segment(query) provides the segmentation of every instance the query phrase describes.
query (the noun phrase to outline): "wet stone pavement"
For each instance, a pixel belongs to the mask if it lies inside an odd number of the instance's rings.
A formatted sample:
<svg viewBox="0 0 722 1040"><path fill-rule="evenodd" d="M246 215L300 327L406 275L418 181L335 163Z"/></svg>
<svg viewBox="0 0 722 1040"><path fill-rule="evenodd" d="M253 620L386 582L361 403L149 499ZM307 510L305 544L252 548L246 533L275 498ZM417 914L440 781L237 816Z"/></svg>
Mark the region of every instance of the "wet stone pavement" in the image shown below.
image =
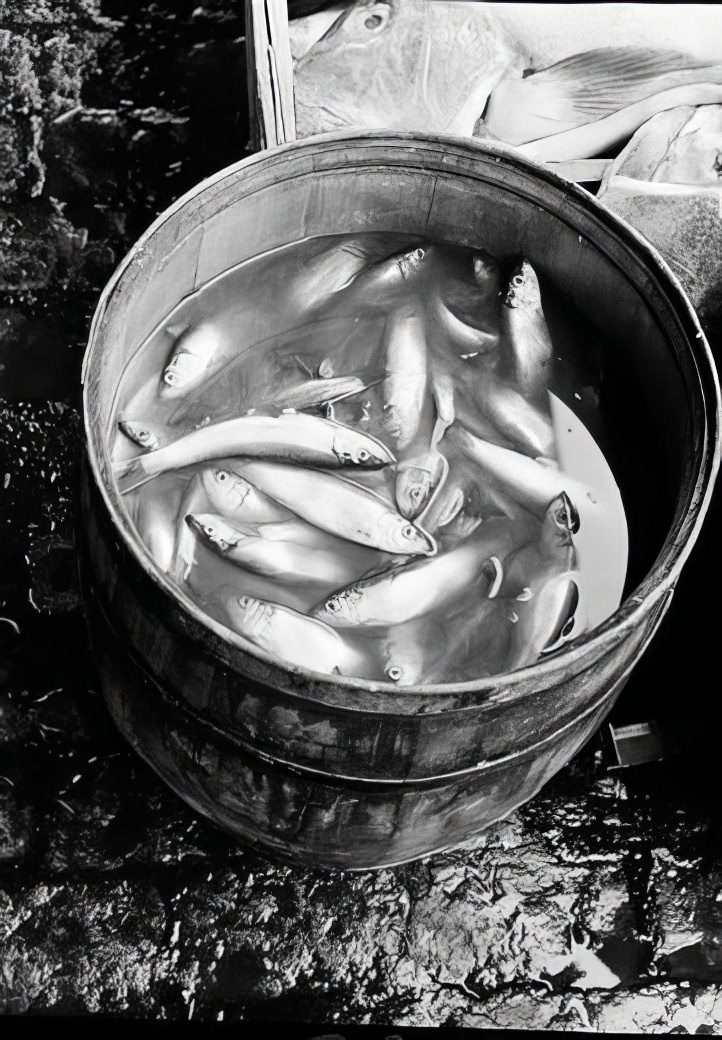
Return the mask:
<svg viewBox="0 0 722 1040"><path fill-rule="evenodd" d="M104 710L85 631L75 572L76 488L81 439L76 382L89 320L98 292L121 256L157 212L199 179L240 155L246 141L241 5L224 0L202 4L0 0L0 541L0 1011L7 1013L111 1014L165 1019L246 1019L342 1023L708 1033L722 1032L722 835L714 738L699 720L712 691L703 676L714 663L714 620L697 611L696 584L709 566L715 539L708 533L668 619L614 712L617 723L656 718L679 738L679 753L659 763L616 771L610 748L598 737L529 804L458 852L393 870L353 875L279 866L238 846L179 802L120 739ZM677 683L679 658L685 659L684 686Z"/></svg>

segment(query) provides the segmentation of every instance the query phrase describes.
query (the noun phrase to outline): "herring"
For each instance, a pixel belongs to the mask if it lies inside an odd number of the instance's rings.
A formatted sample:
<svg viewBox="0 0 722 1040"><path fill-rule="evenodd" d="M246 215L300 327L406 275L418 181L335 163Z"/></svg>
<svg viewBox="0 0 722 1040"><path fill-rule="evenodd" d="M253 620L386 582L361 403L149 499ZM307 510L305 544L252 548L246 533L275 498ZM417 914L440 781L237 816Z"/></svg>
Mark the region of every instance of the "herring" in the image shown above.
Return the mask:
<svg viewBox="0 0 722 1040"><path fill-rule="evenodd" d="M398 624L409 621L449 604L476 582L490 587L496 573L496 566L488 567L490 557L502 558L530 537L530 524L512 523L506 519L493 519L484 523L466 539L448 553L430 559L397 566L339 590L317 605L311 613L334 627L368 626L375 627Z"/></svg>
<svg viewBox="0 0 722 1040"><path fill-rule="evenodd" d="M278 394L272 399L274 406L280 409L292 409L301 410L316 406L360 393L369 388L358 376L341 376L311 379Z"/></svg>
<svg viewBox="0 0 722 1040"><path fill-rule="evenodd" d="M563 491L548 504L537 539L511 554L505 564L504 575L499 591L501 596L517 596L526 588L532 592L550 577L576 568L576 557L574 539L580 528L579 513L566 492Z"/></svg>
<svg viewBox="0 0 722 1040"><path fill-rule="evenodd" d="M243 595L229 597L225 605L225 611L232 628L271 655L289 664L316 672L352 674L361 666L361 655L354 649L333 629L319 621L289 607Z"/></svg>
<svg viewBox="0 0 722 1040"><path fill-rule="evenodd" d="M350 580L355 572L353 564L336 552L295 542L265 537L261 530L247 525L237 527L215 514L191 514L184 517L188 528L212 551L235 564L260 575L285 583L295 584L309 582L330 585Z"/></svg>
<svg viewBox="0 0 722 1040"><path fill-rule="evenodd" d="M510 671L534 664L543 655L559 649L571 639L583 633L585 625L579 587L579 578L576 572L566 572L552 576L540 583L532 597L518 602L513 601L513 610L509 616L514 622L511 641L510 655L507 661L507 667Z"/></svg>
<svg viewBox="0 0 722 1040"><path fill-rule="evenodd" d="M576 503L583 499L595 505L593 489L577 479L563 473L552 465L548 465L512 450L488 442L470 433L456 422L448 432L449 439L474 461L526 510L539 516L544 515L551 500L565 491Z"/></svg>
<svg viewBox="0 0 722 1040"><path fill-rule="evenodd" d="M131 440L146 451L150 451L157 450L161 445L161 436L157 429L153 424L135 420L124 420L118 420L118 426L122 433Z"/></svg>
<svg viewBox="0 0 722 1040"><path fill-rule="evenodd" d="M523 394L541 394L549 380L549 370L553 355L553 349L546 321L543 313L538 278L533 268L526 260L522 260L512 273L502 305L502 325L504 344L508 351L505 361L511 379Z"/></svg>
<svg viewBox="0 0 722 1040"><path fill-rule="evenodd" d="M223 348L223 340L217 329L210 322L202 322L183 331L176 341L173 350L160 378L159 395L162 399L178 398L197 388L211 374L228 360Z"/></svg>
<svg viewBox="0 0 722 1040"><path fill-rule="evenodd" d="M403 517L381 496L353 481L316 470L305 470L289 465L252 461L242 464L242 471L252 484L301 517L323 530L350 541L395 554L419 554L430 555L436 552L436 543L430 535Z"/></svg>
<svg viewBox="0 0 722 1040"><path fill-rule="evenodd" d="M200 475L211 508L226 519L249 523L282 521L290 518L294 515L289 511L251 485L245 478L232 470L221 466L211 466L202 470Z"/></svg>
<svg viewBox="0 0 722 1040"><path fill-rule="evenodd" d="M384 409L383 425L398 449L408 448L418 432L424 410L430 407L428 357L423 316L415 307L407 308L396 309L388 318L385 340L386 360L386 374L383 387Z"/></svg>
<svg viewBox="0 0 722 1040"><path fill-rule="evenodd" d="M320 417L291 413L278 416L246 416L221 422L193 431L167 446L118 464L114 471L121 493L126 493L164 472L215 459L237 455L285 460L311 466L337 467L354 465L365 468L378 468L396 460L380 441L369 435Z"/></svg>

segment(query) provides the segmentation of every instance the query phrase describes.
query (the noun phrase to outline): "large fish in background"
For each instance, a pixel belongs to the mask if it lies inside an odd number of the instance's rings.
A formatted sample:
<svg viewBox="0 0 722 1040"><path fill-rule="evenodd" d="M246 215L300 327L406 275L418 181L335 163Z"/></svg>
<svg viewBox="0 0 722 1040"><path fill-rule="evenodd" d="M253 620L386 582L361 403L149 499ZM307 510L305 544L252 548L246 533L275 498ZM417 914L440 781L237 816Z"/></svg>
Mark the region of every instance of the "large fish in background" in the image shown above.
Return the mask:
<svg viewBox="0 0 722 1040"><path fill-rule="evenodd" d="M441 0L357 0L348 7L321 13L291 24L298 137L350 126L439 132L500 139L541 161L576 159L608 153L657 112L683 105L722 103L722 5L569 5L458 3ZM309 26L315 18L325 32L314 42Z"/></svg>

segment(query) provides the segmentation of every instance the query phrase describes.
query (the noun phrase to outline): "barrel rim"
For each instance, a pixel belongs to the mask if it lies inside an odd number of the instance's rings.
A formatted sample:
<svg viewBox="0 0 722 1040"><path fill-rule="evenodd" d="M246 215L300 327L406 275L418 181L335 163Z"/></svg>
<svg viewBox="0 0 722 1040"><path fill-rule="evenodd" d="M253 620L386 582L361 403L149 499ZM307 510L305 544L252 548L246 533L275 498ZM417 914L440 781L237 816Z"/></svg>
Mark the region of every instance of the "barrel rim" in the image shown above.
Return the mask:
<svg viewBox="0 0 722 1040"><path fill-rule="evenodd" d="M563 673L581 655L601 654L615 646L664 596L673 591L681 571L697 539L708 508L720 464L720 429L722 410L719 381L712 353L693 307L680 282L656 248L625 220L615 214L588 191L505 145L481 139L470 139L447 135L404 132L347 130L321 134L255 154L220 170L193 187L159 215L121 261L102 292L94 314L82 369L84 425L90 469L112 521L142 569L201 631L212 631L230 651L239 651L288 677L304 680L328 693L347 690L392 693L393 700L473 693L481 701L492 693L496 704L533 696L529 688L513 689ZM329 146L372 145L399 150L410 160L409 147L437 153L436 174L457 172L448 162L454 157L492 159L531 179L541 180L553 190L573 199L579 207L616 237L626 252L653 272L678 321L696 371L700 397L706 407L692 413L692 431L699 435L700 449L691 478L686 505L678 509L658 555L642 581L604 622L573 640L555 654L517 671L461 682L397 686L391 682L322 673L285 663L208 616L158 569L131 524L119 522L124 518L99 470L94 431L90 429L87 375L98 339L98 331L109 300L124 275L155 233L193 200L213 186L242 172L270 165L287 155ZM473 178L473 170L465 169L462 175Z"/></svg>

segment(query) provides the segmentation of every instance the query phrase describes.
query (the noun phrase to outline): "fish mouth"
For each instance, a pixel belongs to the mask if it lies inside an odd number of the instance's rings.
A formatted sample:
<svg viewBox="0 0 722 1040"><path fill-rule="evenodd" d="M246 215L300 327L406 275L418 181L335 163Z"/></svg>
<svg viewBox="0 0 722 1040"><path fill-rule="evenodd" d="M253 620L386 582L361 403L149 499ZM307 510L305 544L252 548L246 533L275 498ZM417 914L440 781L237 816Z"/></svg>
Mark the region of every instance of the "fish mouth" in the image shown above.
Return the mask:
<svg viewBox="0 0 722 1040"><path fill-rule="evenodd" d="M353 465L365 469L379 469L396 462L396 458L383 442L368 434L364 434L364 446L356 450L345 448L334 441L332 450L341 465Z"/></svg>
<svg viewBox="0 0 722 1040"><path fill-rule="evenodd" d="M575 627L576 615L580 599L579 587L575 581L570 580L566 593L564 608L559 626L541 652L542 655L553 654L571 637Z"/></svg>
<svg viewBox="0 0 722 1040"><path fill-rule="evenodd" d="M396 498L399 511L406 519L413 520L422 512L430 499L433 488L431 474L421 469L403 471L408 474L408 480L402 480L399 486L397 481Z"/></svg>
<svg viewBox="0 0 722 1040"><path fill-rule="evenodd" d="M435 538L430 534L417 525L414 525L421 541L425 547L419 551L422 555L431 556L436 555L438 548Z"/></svg>
<svg viewBox="0 0 722 1040"><path fill-rule="evenodd" d="M158 440L154 435L141 424L134 420L127 420L123 419L118 421L118 427L124 435L130 439L136 444L146 450L153 450L158 447ZM142 440L139 433L146 429L147 436Z"/></svg>
<svg viewBox="0 0 722 1040"><path fill-rule="evenodd" d="M231 543L221 537L211 537L207 532L201 520L193 514L186 514L185 521L188 526L199 539L206 545L223 554L227 552L231 547Z"/></svg>
<svg viewBox="0 0 722 1040"><path fill-rule="evenodd" d="M196 534L205 538L205 534L201 522L192 514L187 514L184 519L189 528Z"/></svg>
<svg viewBox="0 0 722 1040"><path fill-rule="evenodd" d="M562 507L557 513L557 521L571 534L577 534L580 528L580 514L565 491L561 492Z"/></svg>

